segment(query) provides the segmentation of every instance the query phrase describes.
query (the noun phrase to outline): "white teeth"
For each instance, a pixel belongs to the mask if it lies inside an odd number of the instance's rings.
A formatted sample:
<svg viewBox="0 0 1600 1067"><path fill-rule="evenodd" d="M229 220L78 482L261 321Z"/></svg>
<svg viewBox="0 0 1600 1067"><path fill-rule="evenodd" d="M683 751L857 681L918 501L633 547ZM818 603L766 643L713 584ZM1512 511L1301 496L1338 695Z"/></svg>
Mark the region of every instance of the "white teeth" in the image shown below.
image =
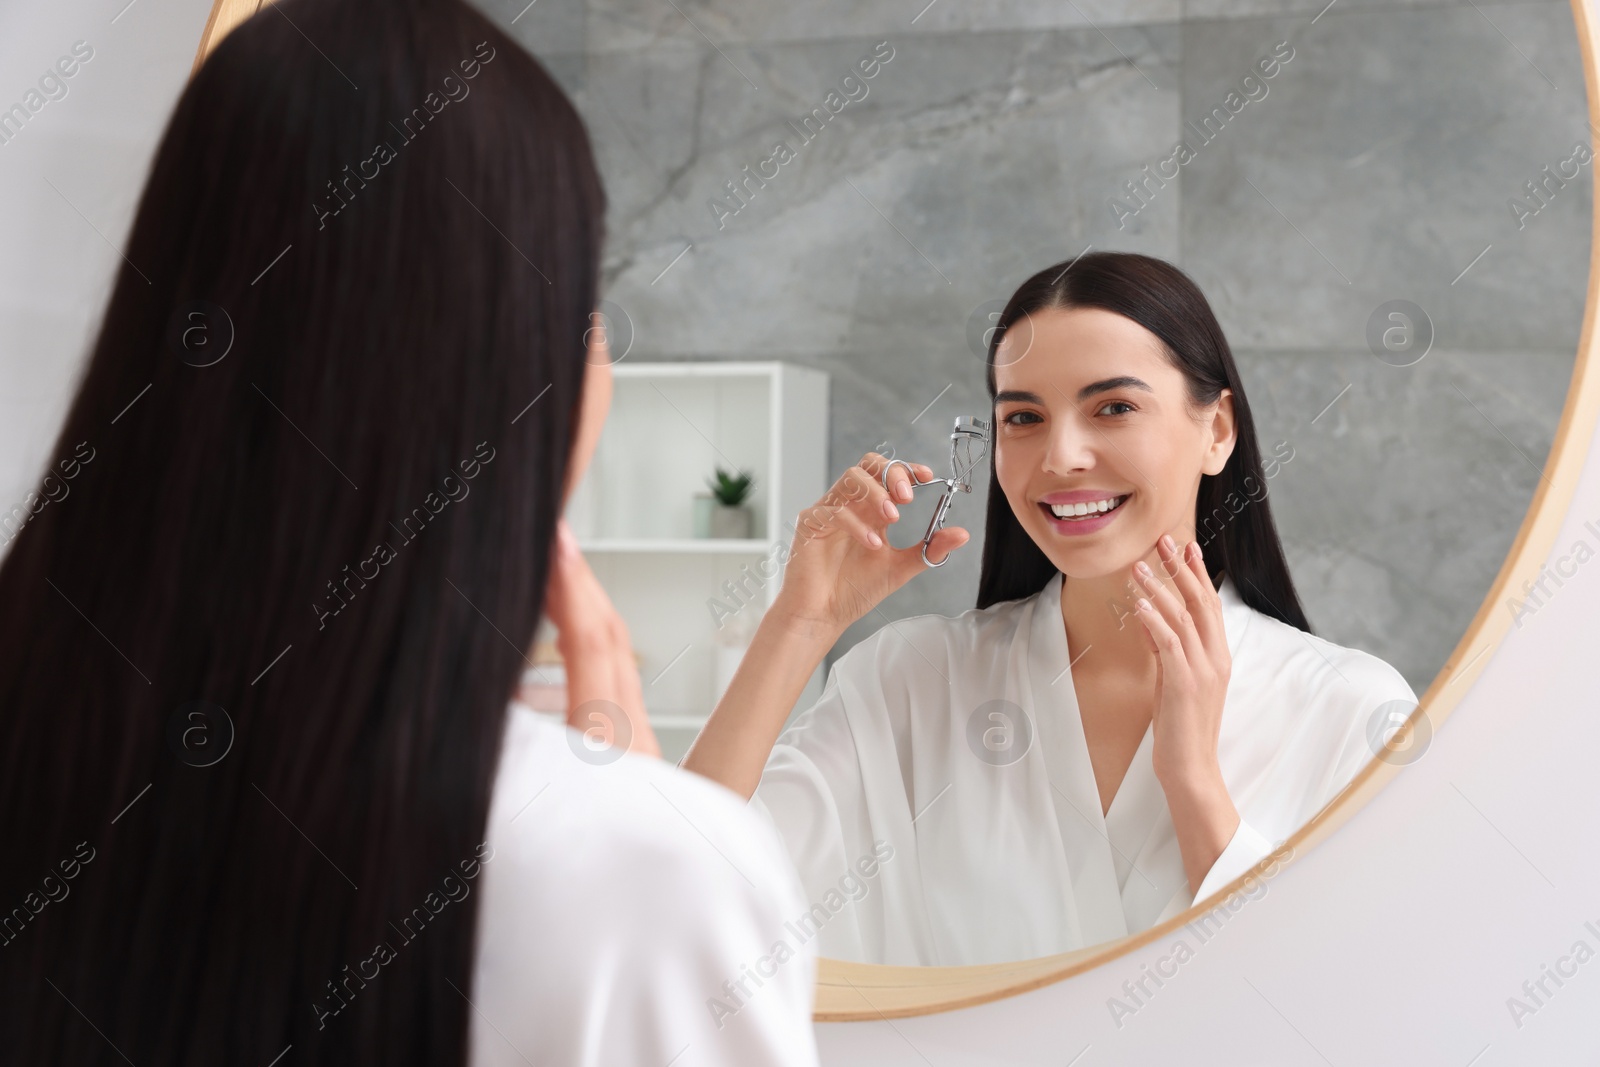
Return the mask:
<svg viewBox="0 0 1600 1067"><path fill-rule="evenodd" d="M1120 496L1097 501L1063 505L1050 505L1050 509L1057 518L1067 518L1080 517L1110 511L1126 500L1127 496Z"/></svg>

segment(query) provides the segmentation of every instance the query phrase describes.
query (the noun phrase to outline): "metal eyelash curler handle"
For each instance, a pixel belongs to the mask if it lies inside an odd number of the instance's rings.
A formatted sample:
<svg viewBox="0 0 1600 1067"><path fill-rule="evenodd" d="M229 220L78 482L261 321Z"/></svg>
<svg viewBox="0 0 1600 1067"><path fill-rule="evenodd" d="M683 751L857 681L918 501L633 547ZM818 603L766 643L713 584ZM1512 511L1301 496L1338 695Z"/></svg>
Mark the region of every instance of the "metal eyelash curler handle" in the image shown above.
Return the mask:
<svg viewBox="0 0 1600 1067"><path fill-rule="evenodd" d="M921 554L925 564L931 568L943 566L950 556L934 564L927 556L928 545L936 532L943 527L955 492L971 492L971 486L966 479L979 462L986 456L990 424L987 420L974 416L961 416L956 418L951 436L951 477L919 482L916 471L905 460L891 460L885 465L881 480L887 490L889 472L896 463L906 467L912 489L925 485L942 484L944 489L922 540Z"/></svg>
<svg viewBox="0 0 1600 1067"><path fill-rule="evenodd" d="M928 559L927 549L932 537L942 525L943 520L948 511L954 490L951 479L935 479L925 482L918 481L916 472L907 461L895 459L886 464L883 473L883 480L886 490L889 471L895 464L906 466L912 490L924 485L939 484L945 485L945 490L942 494L922 540L921 554L926 565L931 568L943 565L948 559L935 563Z"/></svg>

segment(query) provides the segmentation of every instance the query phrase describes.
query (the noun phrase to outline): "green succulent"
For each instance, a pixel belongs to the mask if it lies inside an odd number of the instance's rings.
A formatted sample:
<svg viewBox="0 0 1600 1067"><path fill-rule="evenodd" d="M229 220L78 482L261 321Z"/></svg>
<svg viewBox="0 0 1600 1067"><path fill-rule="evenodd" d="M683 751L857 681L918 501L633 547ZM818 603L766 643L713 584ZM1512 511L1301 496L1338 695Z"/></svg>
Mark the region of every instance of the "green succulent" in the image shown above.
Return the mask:
<svg viewBox="0 0 1600 1067"><path fill-rule="evenodd" d="M707 483L713 494L722 505L729 507L737 507L749 496L754 484L753 476L747 472L741 471L734 475L717 466L715 483L708 479Z"/></svg>

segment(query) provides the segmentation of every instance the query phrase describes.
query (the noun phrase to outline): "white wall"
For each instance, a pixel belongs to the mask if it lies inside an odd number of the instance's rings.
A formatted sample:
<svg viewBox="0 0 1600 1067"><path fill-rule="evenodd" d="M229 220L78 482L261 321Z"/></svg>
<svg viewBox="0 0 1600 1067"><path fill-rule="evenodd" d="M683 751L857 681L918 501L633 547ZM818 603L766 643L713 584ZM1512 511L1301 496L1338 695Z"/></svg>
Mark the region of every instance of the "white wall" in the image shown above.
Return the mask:
<svg viewBox="0 0 1600 1067"><path fill-rule="evenodd" d="M22 500L52 460L46 454L59 427L101 312L152 152L189 72L209 10L209 0L96 0L68 3L40 0L10 0L0 6L0 110L17 103L76 41L87 42L94 54L66 83L67 95L45 103L0 150L0 513Z"/></svg>

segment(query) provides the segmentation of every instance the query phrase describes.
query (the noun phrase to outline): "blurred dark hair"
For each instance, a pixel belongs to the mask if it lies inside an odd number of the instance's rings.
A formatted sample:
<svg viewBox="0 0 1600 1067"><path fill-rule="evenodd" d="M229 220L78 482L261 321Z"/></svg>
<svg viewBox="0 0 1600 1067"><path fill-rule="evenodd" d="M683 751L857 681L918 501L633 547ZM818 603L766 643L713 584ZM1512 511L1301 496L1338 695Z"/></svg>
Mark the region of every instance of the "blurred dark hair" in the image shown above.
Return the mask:
<svg viewBox="0 0 1600 1067"><path fill-rule="evenodd" d="M992 332L987 356L986 383L992 403L997 391L995 361L1005 331L1029 314L1048 309L1097 308L1117 313L1144 327L1161 341L1168 359L1186 378L1191 405L1199 409L1216 401L1224 388L1231 389L1237 436L1230 459L1216 476L1202 474L1196 500L1195 527L1214 586L1226 570L1244 603L1309 633L1311 629L1298 598L1270 512L1260 450L1250 409L1229 345L1203 293L1183 271L1162 260L1135 253L1100 251L1050 266L1027 279L1010 298ZM1057 568L1021 526L996 478L994 451L991 447L986 529L977 606L1034 595L1057 573Z"/></svg>
<svg viewBox="0 0 1600 1067"><path fill-rule="evenodd" d="M293 1044L288 1064L450 1065L465 1062L478 894L435 908L445 880L480 859L505 716L539 617L583 383L585 333L596 305L605 198L584 127L568 99L536 61L477 11L455 0L291 0L253 15L218 45L183 92L157 150L100 330L52 458L92 447L66 498L46 506L17 536L0 574L0 1024L12 1063L266 1066ZM225 757L226 723L186 715L194 700L221 706L235 731ZM398 953L376 976L356 974L384 941ZM397 929L420 908L427 925L411 941Z"/></svg>

